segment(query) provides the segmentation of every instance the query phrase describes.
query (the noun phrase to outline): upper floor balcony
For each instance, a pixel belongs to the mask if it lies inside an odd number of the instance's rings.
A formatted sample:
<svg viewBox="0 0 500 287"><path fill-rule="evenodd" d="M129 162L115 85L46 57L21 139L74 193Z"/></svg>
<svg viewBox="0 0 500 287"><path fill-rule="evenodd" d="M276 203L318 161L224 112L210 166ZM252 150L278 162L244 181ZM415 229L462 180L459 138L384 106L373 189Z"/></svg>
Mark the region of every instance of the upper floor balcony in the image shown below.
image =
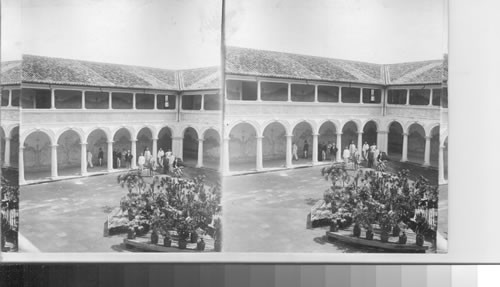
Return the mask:
<svg viewBox="0 0 500 287"><path fill-rule="evenodd" d="M38 125L42 123L50 125L62 125L72 123L78 123L87 124L91 123L101 125L105 124L144 123L169 123L189 120L194 121L205 121L220 117L220 97L218 91L209 91L184 93L164 91L156 92L145 91L115 90L104 91L102 90L70 88L23 88L21 102L23 125Z"/></svg>
<svg viewBox="0 0 500 287"><path fill-rule="evenodd" d="M226 80L226 104L225 115L230 118L235 117L259 118L263 116L270 117L276 116L285 117L322 117L343 116L354 117L359 116L363 117L390 116L430 119L439 119L443 111L447 111L447 90L438 85L398 87L385 87L373 85L353 84L342 83L338 84L279 79L230 79Z"/></svg>

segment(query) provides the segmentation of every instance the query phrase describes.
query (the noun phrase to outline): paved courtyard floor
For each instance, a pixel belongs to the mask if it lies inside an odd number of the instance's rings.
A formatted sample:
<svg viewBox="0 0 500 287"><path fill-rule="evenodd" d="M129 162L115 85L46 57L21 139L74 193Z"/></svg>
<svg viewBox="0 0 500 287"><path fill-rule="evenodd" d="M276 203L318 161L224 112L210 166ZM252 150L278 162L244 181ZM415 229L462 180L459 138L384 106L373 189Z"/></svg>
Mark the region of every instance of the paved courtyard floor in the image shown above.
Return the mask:
<svg viewBox="0 0 500 287"><path fill-rule="evenodd" d="M121 198L126 195L127 190L120 187L117 182L119 173L65 180L54 182L22 186L20 192L20 233L41 252L120 252L125 251L122 244L125 234L108 237L103 237L104 224L110 211L119 205ZM215 173L210 171L186 168L185 173L189 175L194 175L205 171L209 173L209 177L213 179Z"/></svg>
<svg viewBox="0 0 500 287"><path fill-rule="evenodd" d="M371 250L364 250L339 243L333 244L326 242L324 235L327 228L306 229L307 216L312 206L323 197L323 192L328 188L329 184L320 174L321 166L311 167L256 174L228 177L224 178L224 194L223 198L224 216L224 251L231 252L366 252ZM409 168L414 175L421 174L430 179L432 183L437 184L437 170L429 169L401 163L393 163L390 168ZM441 194L442 201L440 205L439 214L440 223L444 225L447 221L447 187ZM447 224L439 228L446 228L446 239L447 233Z"/></svg>

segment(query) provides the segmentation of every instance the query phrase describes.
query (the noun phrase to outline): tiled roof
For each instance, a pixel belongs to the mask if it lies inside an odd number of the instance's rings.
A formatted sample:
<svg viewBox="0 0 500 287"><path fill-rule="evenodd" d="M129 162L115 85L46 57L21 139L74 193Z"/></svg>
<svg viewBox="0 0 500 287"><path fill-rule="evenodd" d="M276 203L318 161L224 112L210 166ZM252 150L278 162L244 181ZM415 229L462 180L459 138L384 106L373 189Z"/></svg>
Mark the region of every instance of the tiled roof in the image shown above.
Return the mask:
<svg viewBox="0 0 500 287"><path fill-rule="evenodd" d="M104 63L28 55L23 56L22 73L22 78L23 82L37 83L107 87L128 88L163 90L177 90L190 89L190 86L194 86L198 89L219 89L220 85L218 83L219 73L217 67L189 70L189 79L180 78L186 73L182 71ZM180 84L187 81L190 85L184 87ZM211 77L216 79L202 81Z"/></svg>
<svg viewBox="0 0 500 287"><path fill-rule="evenodd" d="M439 83L443 81L443 61L441 60L385 65L320 57L261 50L236 47L226 47L226 73L231 74L309 80L315 80L385 85L398 84Z"/></svg>
<svg viewBox="0 0 500 287"><path fill-rule="evenodd" d="M1 63L1 71L0 84L3 85L16 84L20 84L21 80L21 62L23 61L7 61Z"/></svg>
<svg viewBox="0 0 500 287"><path fill-rule="evenodd" d="M195 90L206 89L206 87L220 87L220 69L217 67L206 67L208 68L203 68L184 70L179 70L180 88L182 90Z"/></svg>

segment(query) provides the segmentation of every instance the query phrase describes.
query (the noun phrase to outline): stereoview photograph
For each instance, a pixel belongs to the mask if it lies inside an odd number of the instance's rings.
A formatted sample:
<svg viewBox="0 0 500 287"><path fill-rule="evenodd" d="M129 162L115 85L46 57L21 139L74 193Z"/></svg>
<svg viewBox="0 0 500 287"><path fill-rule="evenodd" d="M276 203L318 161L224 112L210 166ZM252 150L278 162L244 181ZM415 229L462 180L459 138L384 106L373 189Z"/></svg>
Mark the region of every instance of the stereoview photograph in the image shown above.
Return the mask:
<svg viewBox="0 0 500 287"><path fill-rule="evenodd" d="M9 77L10 73L21 73L22 77L16 86L4 86L6 107L20 106L20 127L18 165L20 190L19 209L19 252L217 252L222 250L222 224L221 187L219 175L222 107L220 91L220 45L221 1L23 1L23 60L10 63L2 77ZM15 133L12 128L4 131Z"/></svg>
<svg viewBox="0 0 500 287"><path fill-rule="evenodd" d="M225 252L399 252L422 253L447 252L447 97L443 23L444 3L439 1L240 1L227 1L226 26L224 139L223 152L224 190L223 195Z"/></svg>

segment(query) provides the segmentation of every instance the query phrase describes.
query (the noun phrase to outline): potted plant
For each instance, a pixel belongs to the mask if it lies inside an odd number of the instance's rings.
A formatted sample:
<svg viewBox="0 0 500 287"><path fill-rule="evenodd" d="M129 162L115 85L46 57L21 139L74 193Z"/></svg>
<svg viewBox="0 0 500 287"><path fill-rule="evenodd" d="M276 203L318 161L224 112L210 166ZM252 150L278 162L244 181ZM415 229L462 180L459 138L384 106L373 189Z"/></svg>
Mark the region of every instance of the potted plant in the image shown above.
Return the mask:
<svg viewBox="0 0 500 287"><path fill-rule="evenodd" d="M198 237L199 237L197 232L195 231L197 230L195 230L191 232L190 235L190 243L197 243L198 239Z"/></svg>
<svg viewBox="0 0 500 287"><path fill-rule="evenodd" d="M407 237L405 232L403 231L401 235L399 237L399 244L406 244L407 240Z"/></svg>
<svg viewBox="0 0 500 287"><path fill-rule="evenodd" d="M204 238L200 238L200 239L197 243L197 247L196 247L198 251L204 251L205 249L205 243L203 239Z"/></svg>
<svg viewBox="0 0 500 287"><path fill-rule="evenodd" d="M338 226L337 221L338 220L334 219L330 221L330 232L338 232L338 228L339 230Z"/></svg>
<svg viewBox="0 0 500 287"><path fill-rule="evenodd" d="M401 231L401 230L398 224L395 224L392 229L392 236L395 237L399 236Z"/></svg>
<svg viewBox="0 0 500 287"><path fill-rule="evenodd" d="M353 236L356 237L360 237L361 233L361 229L360 224L356 222L353 228Z"/></svg>
<svg viewBox="0 0 500 287"><path fill-rule="evenodd" d="M133 227L129 227L127 233L127 239L135 239L136 237L135 229Z"/></svg>
<svg viewBox="0 0 500 287"><path fill-rule="evenodd" d="M176 228L178 236L178 243L179 249L184 249L187 247L188 239L190 233L190 229L189 224L186 219L181 219L178 223Z"/></svg>
<svg viewBox="0 0 500 287"><path fill-rule="evenodd" d="M172 241L170 237L171 236L166 235L168 236L164 236L163 241L163 246L166 247L171 247Z"/></svg>
<svg viewBox="0 0 500 287"><path fill-rule="evenodd" d="M366 239L369 240L373 240L374 232L373 234L373 229L371 225L370 224L366 232Z"/></svg>
<svg viewBox="0 0 500 287"><path fill-rule="evenodd" d="M153 230L151 234L151 244L158 244L159 237L157 232L155 231L157 230Z"/></svg>

